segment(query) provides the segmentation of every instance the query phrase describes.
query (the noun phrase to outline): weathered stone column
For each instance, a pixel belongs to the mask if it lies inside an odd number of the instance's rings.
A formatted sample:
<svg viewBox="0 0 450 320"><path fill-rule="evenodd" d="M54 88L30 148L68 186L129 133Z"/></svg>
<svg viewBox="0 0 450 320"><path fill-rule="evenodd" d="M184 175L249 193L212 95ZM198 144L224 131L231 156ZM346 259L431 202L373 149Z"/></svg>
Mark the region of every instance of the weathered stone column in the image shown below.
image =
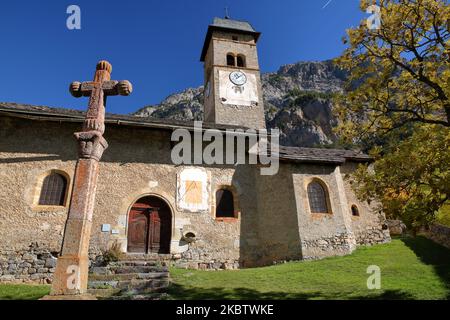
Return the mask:
<svg viewBox="0 0 450 320"><path fill-rule="evenodd" d="M79 158L77 162L68 217L65 228L62 251L57 263L50 295L42 299L96 299L87 294L89 261L88 252L94 208L98 174L98 166L104 150L109 146L103 136L105 126L104 122L106 98L109 95L129 95L133 89L129 81L110 81L110 75L112 68L108 61L100 61L97 66L93 82L73 82L69 88L74 97L89 96L89 105L82 131L74 134L78 142L79 148Z"/></svg>
<svg viewBox="0 0 450 320"><path fill-rule="evenodd" d="M336 180L336 184L337 188L335 191L337 194L339 201L339 206L337 210L336 215L340 215L339 219L342 219L342 226L338 230L343 237L345 244L341 245L343 251L347 251L349 253L356 249L356 241L352 229L351 212L349 206L348 200L346 194L344 183L340 169L340 166L336 166L333 174Z"/></svg>

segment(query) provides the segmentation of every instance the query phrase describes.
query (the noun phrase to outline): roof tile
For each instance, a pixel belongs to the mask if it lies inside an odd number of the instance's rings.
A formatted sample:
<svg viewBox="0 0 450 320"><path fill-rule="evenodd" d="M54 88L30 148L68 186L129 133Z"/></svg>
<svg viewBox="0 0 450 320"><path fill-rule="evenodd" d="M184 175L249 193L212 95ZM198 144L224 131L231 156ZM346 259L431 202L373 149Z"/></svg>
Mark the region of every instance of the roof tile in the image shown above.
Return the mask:
<svg viewBox="0 0 450 320"><path fill-rule="evenodd" d="M279 146L279 157L281 160L302 162L341 164L347 161L368 162L373 158L363 153L357 151L341 149L313 148ZM25 115L29 119L52 121L59 121L80 122L84 121L85 112L77 110L62 108L53 108L45 106L37 106L24 104L10 103L0 103L0 114L6 114L10 116L24 117ZM168 119L145 118L136 116L114 114L106 113L105 123L120 124L137 127L147 127L172 130L179 128L193 129L194 121L183 121ZM204 129L215 129L224 131L228 129L247 129L242 127L209 123L202 123Z"/></svg>

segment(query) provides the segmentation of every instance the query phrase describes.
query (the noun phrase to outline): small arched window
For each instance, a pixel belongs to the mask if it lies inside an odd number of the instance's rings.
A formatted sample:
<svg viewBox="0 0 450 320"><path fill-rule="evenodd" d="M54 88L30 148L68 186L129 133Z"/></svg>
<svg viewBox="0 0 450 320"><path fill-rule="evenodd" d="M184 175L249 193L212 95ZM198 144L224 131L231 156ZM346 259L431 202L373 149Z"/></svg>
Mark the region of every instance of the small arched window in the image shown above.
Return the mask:
<svg viewBox="0 0 450 320"><path fill-rule="evenodd" d="M234 200L232 192L229 190L224 189L220 189L216 191L216 218L234 218L235 216L234 205Z"/></svg>
<svg viewBox="0 0 450 320"><path fill-rule="evenodd" d="M242 55L238 55L237 58L237 66L240 67L246 67L246 65L245 56Z"/></svg>
<svg viewBox="0 0 450 320"><path fill-rule="evenodd" d="M330 213L328 204L327 193L323 185L317 181L313 181L308 185L307 190L309 202L311 213Z"/></svg>
<svg viewBox="0 0 450 320"><path fill-rule="evenodd" d="M65 201L67 186L67 179L63 175L56 173L52 173L45 177L43 183L40 195L39 201L39 205L44 205L63 206L65 205Z"/></svg>
<svg viewBox="0 0 450 320"><path fill-rule="evenodd" d="M359 210L357 206L356 205L352 205L351 208L352 216L360 216Z"/></svg>
<svg viewBox="0 0 450 320"><path fill-rule="evenodd" d="M227 54L227 66L233 66L234 68L235 64L235 56L232 54Z"/></svg>

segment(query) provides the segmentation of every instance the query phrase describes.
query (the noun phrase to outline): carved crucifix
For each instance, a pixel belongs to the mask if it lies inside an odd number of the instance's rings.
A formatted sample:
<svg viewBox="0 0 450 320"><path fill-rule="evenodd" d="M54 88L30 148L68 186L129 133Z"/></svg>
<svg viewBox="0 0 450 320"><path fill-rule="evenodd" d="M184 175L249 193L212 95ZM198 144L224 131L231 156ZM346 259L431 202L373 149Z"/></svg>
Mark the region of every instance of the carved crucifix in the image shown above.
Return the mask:
<svg viewBox="0 0 450 320"><path fill-rule="evenodd" d="M75 133L75 136L80 143L80 158L93 158L99 161L103 152L108 146L106 140L102 137L105 130L104 120L105 118L105 108L107 96L118 95L122 95L126 96L130 94L132 90L132 86L130 82L126 80L120 81L110 80L110 76L112 71L112 66L106 61L100 61L97 65L93 82L73 82L70 86L70 92L75 97L90 96L89 100L88 109L84 123L82 132Z"/></svg>
<svg viewBox="0 0 450 320"><path fill-rule="evenodd" d="M131 82L110 80L112 66L106 61L100 61L97 65L94 80L90 82L73 82L70 86L70 93L76 97L89 96L89 102L87 114L81 132L74 133L79 145L79 158L76 166L72 193L68 217L66 224L61 255L58 259L50 296L47 299L66 299L86 298L89 260L88 253L98 173L98 164L104 151L109 146L103 136L105 129L105 111L106 97L113 95L129 95L132 90Z"/></svg>

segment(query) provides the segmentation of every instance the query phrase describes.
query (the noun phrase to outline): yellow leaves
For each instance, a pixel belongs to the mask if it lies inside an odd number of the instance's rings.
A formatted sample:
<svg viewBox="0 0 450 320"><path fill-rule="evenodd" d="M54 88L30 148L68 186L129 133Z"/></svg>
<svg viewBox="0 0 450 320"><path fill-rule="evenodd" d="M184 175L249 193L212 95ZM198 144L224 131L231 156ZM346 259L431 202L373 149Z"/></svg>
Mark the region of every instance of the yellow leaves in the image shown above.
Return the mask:
<svg viewBox="0 0 450 320"><path fill-rule="evenodd" d="M369 154L370 156L376 159L380 158L380 157L382 153L382 147L380 146L375 146L370 150Z"/></svg>
<svg viewBox="0 0 450 320"><path fill-rule="evenodd" d="M400 190L391 188L387 188L385 192L385 198L384 196L385 201L396 200L402 201L405 202L409 199L410 195L406 190Z"/></svg>
<svg viewBox="0 0 450 320"><path fill-rule="evenodd" d="M349 80L354 86L348 86L354 89L342 102L339 114L339 119L358 119L358 126L353 126L353 137L359 139L366 135L382 135L386 131L403 124L428 121L447 121L444 107L448 100L443 99L442 92L450 97L450 84L449 57L434 33L436 23L449 15L449 5L440 0L426 0L420 1L404 0L400 1L384 0L380 2L383 24L378 32L368 32L367 27L363 25L347 31L347 42L349 46L340 58L336 59L336 63L350 72ZM372 4L370 0L364 0L360 2L362 9ZM450 40L450 36L446 34L446 44ZM352 134L347 129L346 135ZM354 90L356 82L358 86Z"/></svg>
<svg viewBox="0 0 450 320"><path fill-rule="evenodd" d="M374 170L370 171L363 167L359 168L353 177L358 196L364 199L377 199L381 201L388 214L399 216L413 224L420 225L433 220L436 213L443 205L450 192L450 129L434 125L422 125L415 128L406 138L395 134L390 142L385 142L383 146L379 146L373 149L372 153L375 157Z"/></svg>

